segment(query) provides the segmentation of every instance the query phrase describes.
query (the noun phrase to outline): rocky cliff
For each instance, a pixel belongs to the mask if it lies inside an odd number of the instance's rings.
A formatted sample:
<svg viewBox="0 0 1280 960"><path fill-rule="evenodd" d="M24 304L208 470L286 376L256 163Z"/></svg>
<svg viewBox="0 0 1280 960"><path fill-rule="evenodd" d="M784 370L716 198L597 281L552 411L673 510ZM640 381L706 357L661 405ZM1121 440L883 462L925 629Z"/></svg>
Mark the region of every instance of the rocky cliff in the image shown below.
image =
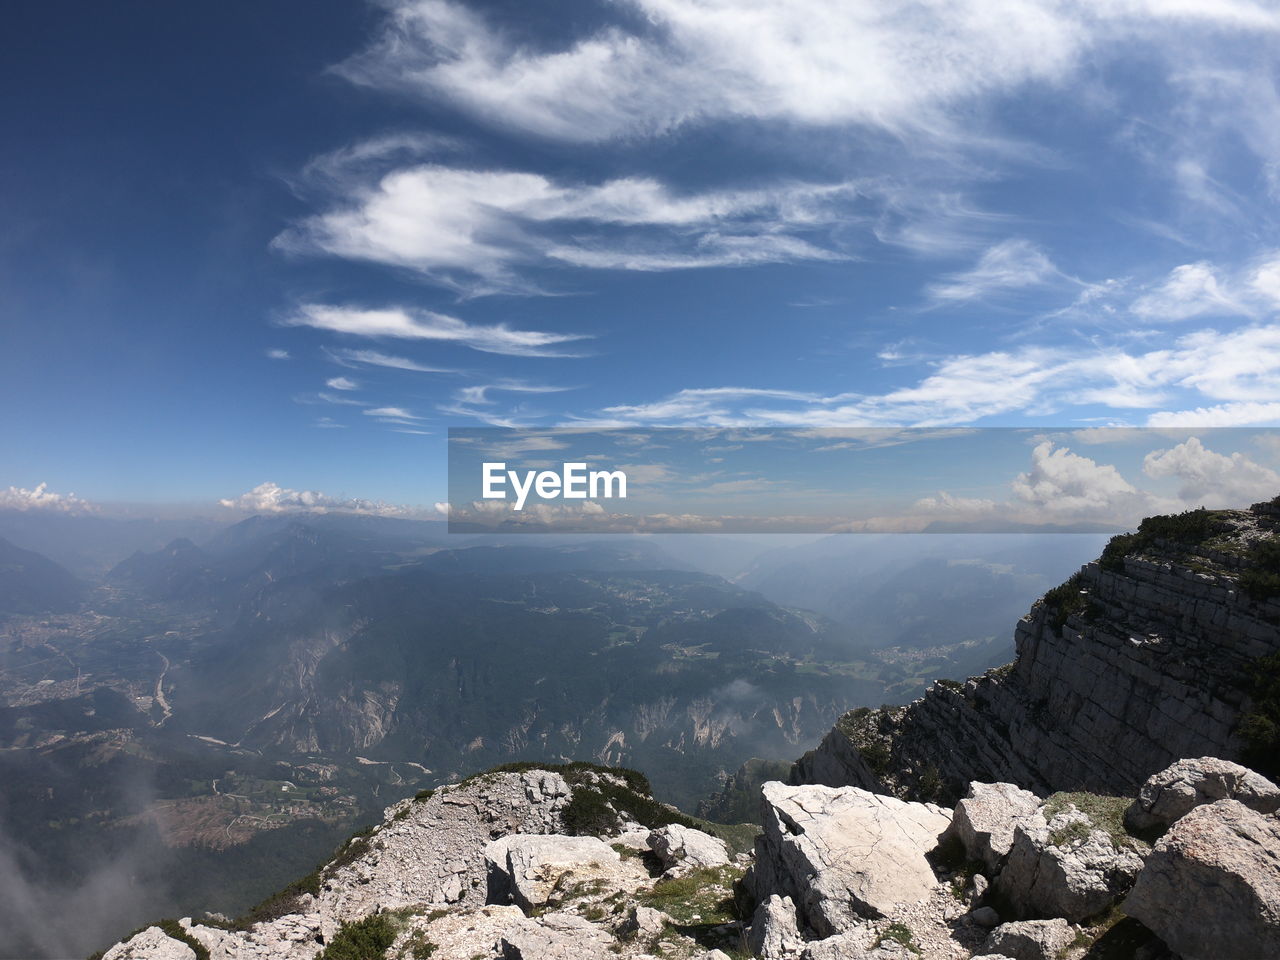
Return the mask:
<svg viewBox="0 0 1280 960"><path fill-rule="evenodd" d="M1273 502L1238 511L1195 511L1177 516L1148 518L1135 533L1113 538L1101 557L1040 600L1015 628L1016 661L963 683L940 681L909 706L847 713L817 748L804 756L792 771L793 782L859 786L902 796L955 802L971 780L1010 782L1043 794L1065 789L1130 794L1149 775L1183 756L1238 758L1250 751L1239 720L1250 707L1260 660L1280 651L1280 599L1276 590L1280 508Z"/></svg>

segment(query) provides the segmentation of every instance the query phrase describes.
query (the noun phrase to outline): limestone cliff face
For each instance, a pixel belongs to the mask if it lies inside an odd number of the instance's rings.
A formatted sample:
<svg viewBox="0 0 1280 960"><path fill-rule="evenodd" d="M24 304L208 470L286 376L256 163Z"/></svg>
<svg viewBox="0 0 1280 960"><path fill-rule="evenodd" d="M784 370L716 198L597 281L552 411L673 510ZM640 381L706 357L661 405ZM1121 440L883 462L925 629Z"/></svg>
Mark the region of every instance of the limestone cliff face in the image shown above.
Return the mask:
<svg viewBox="0 0 1280 960"><path fill-rule="evenodd" d="M1236 735L1237 719L1248 701L1251 668L1258 658L1280 652L1280 599L1250 585L1267 571L1269 551L1258 547L1275 541L1280 511L1270 502L1244 511L1208 511L1146 521L1138 533L1115 538L1101 559L1085 566L1072 580L1046 595L1015 627L1016 661L963 684L942 682L909 706L847 713L819 746L795 764L794 782L849 785L945 800L961 795L970 780L1011 782L1042 794L1073 788L1116 794L1131 793L1146 777L1182 756L1238 757L1242 746Z"/></svg>

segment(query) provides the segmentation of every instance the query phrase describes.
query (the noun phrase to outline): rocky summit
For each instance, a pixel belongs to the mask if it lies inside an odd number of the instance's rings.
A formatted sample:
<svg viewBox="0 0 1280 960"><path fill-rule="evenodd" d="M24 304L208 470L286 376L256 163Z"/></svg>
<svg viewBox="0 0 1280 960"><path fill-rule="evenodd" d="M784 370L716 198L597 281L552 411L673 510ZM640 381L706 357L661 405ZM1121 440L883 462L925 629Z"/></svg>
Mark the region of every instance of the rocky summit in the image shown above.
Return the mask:
<svg viewBox="0 0 1280 960"><path fill-rule="evenodd" d="M1244 511L1199 511L1145 521L1136 533L1115 538L1099 560L1047 595L1018 625L1016 663L960 685L938 685L912 705L851 714L782 779L768 779L756 789L756 823L730 827L695 819L657 801L642 773L584 763L510 765L403 800L387 808L381 823L345 842L327 863L235 920L218 915L158 921L109 948L104 960L423 960L572 960L610 957L794 960L1261 960L1280 956L1280 788L1275 784L1280 698L1275 678L1280 639L1280 550L1275 533L1280 507L1265 503Z"/></svg>
<svg viewBox="0 0 1280 960"><path fill-rule="evenodd" d="M751 852L734 852L715 824L692 821L653 800L639 775L581 764L555 769L498 770L389 807L382 823L345 843L330 862L240 918L188 918L151 925L105 951L105 960L341 960L381 958L560 960L664 957L715 960L754 954L767 960L964 960L971 957L1059 960L1112 956L1197 960L1251 960L1280 955L1280 815L1262 811L1280 789L1252 771L1212 758L1183 760L1153 777L1133 799L1076 793L1039 798L1010 784L973 783L953 810L847 787L766 783L761 791L763 826ZM1175 776L1178 782L1248 782L1251 805L1201 789L1159 836L1130 834L1125 812Z"/></svg>

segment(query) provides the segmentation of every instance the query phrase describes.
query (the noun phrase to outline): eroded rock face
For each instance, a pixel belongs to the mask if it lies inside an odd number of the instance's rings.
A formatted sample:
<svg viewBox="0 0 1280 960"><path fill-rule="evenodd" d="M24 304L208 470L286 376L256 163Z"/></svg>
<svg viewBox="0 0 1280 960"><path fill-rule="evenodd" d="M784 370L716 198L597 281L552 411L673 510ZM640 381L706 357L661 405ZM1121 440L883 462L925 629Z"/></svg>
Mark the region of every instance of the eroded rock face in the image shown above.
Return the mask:
<svg viewBox="0 0 1280 960"><path fill-rule="evenodd" d="M552 835L512 835L493 842L486 849L485 856L490 866L491 888L493 874L499 874L515 904L526 911L532 911L572 892L575 885L597 882L612 886L633 887L649 879L647 875L633 860L629 865L607 844L595 837Z"/></svg>
<svg viewBox="0 0 1280 960"><path fill-rule="evenodd" d="M938 885L927 856L951 822L951 812L931 804L910 803L853 787L791 786L772 781L763 786L764 835L757 842L756 861L750 880L758 903L775 894L794 900L802 923L821 937L836 935L856 925L862 918L888 915L897 904L927 899Z"/></svg>
<svg viewBox="0 0 1280 960"><path fill-rule="evenodd" d="M1135 830L1165 829L1196 807L1223 799L1233 799L1258 812L1270 813L1280 809L1280 787L1261 775L1239 764L1213 757L1180 760L1152 776L1143 784L1135 801L1126 814L1126 822Z"/></svg>
<svg viewBox="0 0 1280 960"><path fill-rule="evenodd" d="M731 862L726 845L723 841L706 833L677 824L672 824L650 832L648 836L648 846L659 859L666 870L676 874L685 873L696 869L723 866Z"/></svg>
<svg viewBox="0 0 1280 960"><path fill-rule="evenodd" d="M767 960L784 960L799 956L804 946L797 924L796 909L791 897L782 897L775 894L759 904L754 913L748 935L748 945L753 954Z"/></svg>
<svg viewBox="0 0 1280 960"><path fill-rule="evenodd" d="M1033 817L1042 801L1029 791L1007 783L986 784L972 781L966 798L957 803L952 824L952 833L962 843L969 858L983 862L990 871L998 870L1012 849L1015 827Z"/></svg>
<svg viewBox="0 0 1280 960"><path fill-rule="evenodd" d="M498 943L498 956L506 960L606 960L612 956L608 949L615 941L606 931L581 917L568 913L546 915L537 922L530 920L521 921L503 933Z"/></svg>
<svg viewBox="0 0 1280 960"><path fill-rule="evenodd" d="M1040 918L1060 917L1075 922L1101 914L1129 890L1144 861L1132 845L1123 842L1117 845L1106 831L1097 829L1086 814L1071 806L1046 821L1043 807L1015 826L1013 845L1003 869L996 880L996 888L1021 917Z"/></svg>
<svg viewBox="0 0 1280 960"><path fill-rule="evenodd" d="M1122 909L1150 929L1186 960L1247 960L1280 956L1280 817L1258 813L1237 800L1225 799L1197 807L1180 818L1156 845Z"/></svg>
<svg viewBox="0 0 1280 960"><path fill-rule="evenodd" d="M127 941L114 946L104 954L103 960L196 960L196 954L189 945L170 937L159 928L152 926L136 934Z"/></svg>

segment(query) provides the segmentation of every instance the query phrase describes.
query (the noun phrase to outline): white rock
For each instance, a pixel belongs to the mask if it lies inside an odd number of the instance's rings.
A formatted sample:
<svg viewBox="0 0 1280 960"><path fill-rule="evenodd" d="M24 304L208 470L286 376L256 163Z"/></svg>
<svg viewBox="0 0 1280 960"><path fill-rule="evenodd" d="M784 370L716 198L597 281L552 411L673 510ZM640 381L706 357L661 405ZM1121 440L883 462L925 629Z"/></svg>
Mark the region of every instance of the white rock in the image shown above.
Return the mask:
<svg viewBox="0 0 1280 960"><path fill-rule="evenodd" d="M1212 757L1180 760L1150 777L1143 785L1136 800L1126 813L1126 822L1134 829L1166 828L1196 807L1223 799L1234 799L1260 813L1270 813L1280 809L1280 787L1261 775L1241 765Z"/></svg>
<svg viewBox="0 0 1280 960"><path fill-rule="evenodd" d="M731 861L725 843L721 840L706 833L677 824L671 824L652 831L648 835L648 847L656 854L665 869L677 873L684 873L696 869L728 865Z"/></svg>
<svg viewBox="0 0 1280 960"><path fill-rule="evenodd" d="M761 787L765 802L764 833L751 881L758 902L774 894L793 897L802 923L823 938L847 931L865 918L888 915L897 904L918 902L929 896L938 884L926 857L950 823L950 811L931 804L910 803L853 787L793 786L771 781Z"/></svg>
<svg viewBox="0 0 1280 960"><path fill-rule="evenodd" d="M963 845L969 858L982 861L990 870L997 870L1012 847L1015 827L1036 812L1041 802L1033 793L1008 783L986 784L974 781L970 783L968 795L956 805L951 830Z"/></svg>
<svg viewBox="0 0 1280 960"><path fill-rule="evenodd" d="M631 875L637 871L626 869L618 853L598 838L556 835L520 835L503 838L486 848L486 859L497 867L497 859L505 854L505 875L509 879L511 896L515 903L527 911L543 906L568 892L574 885L594 881L607 882Z"/></svg>
<svg viewBox="0 0 1280 960"><path fill-rule="evenodd" d="M160 928L152 926L136 934L127 941L117 944L105 953L103 960L195 960L196 954L187 944L169 937Z"/></svg>

